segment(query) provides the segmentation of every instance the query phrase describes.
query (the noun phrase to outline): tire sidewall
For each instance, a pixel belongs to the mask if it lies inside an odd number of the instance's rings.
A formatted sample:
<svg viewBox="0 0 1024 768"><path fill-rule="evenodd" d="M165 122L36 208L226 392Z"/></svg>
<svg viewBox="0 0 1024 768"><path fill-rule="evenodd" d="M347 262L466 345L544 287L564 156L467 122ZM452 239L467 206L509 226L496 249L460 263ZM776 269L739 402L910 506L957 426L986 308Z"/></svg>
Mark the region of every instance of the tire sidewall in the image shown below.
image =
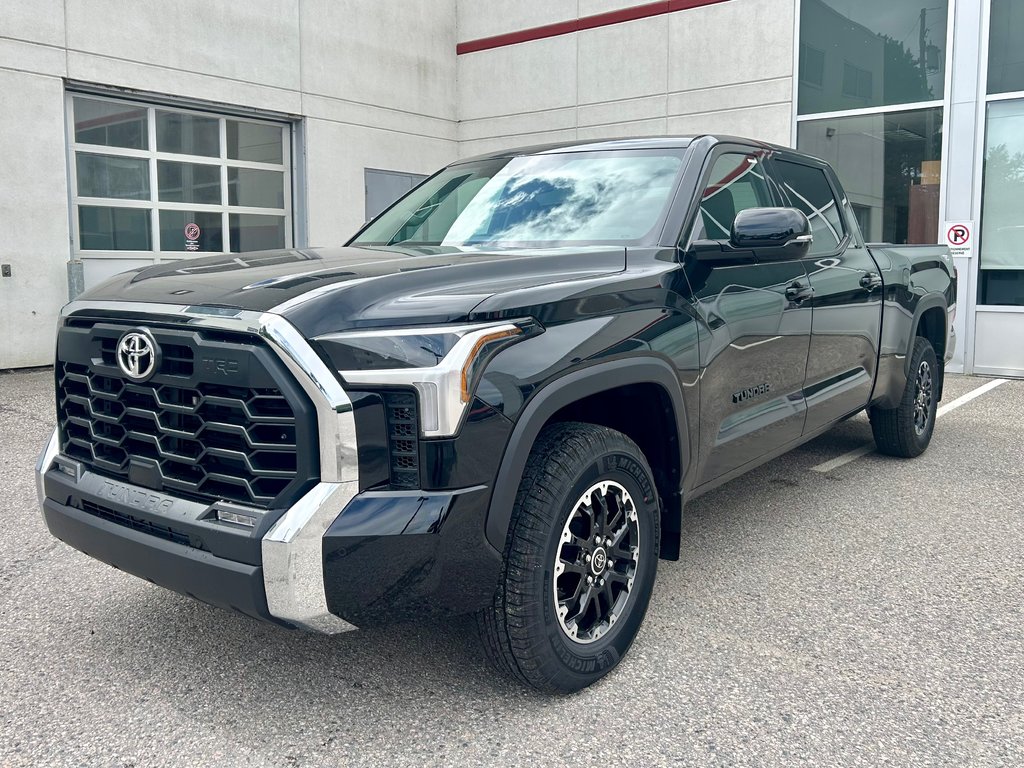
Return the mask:
<svg viewBox="0 0 1024 768"><path fill-rule="evenodd" d="M543 561L535 576L538 581L534 586L543 597L539 602L546 641L570 682L563 687L575 689L589 683L610 671L627 652L643 621L653 588L656 573L659 547L659 512L657 491L644 462L628 452L614 449L597 458L577 473L573 482L561 497L548 532L548 539L543 551ZM582 644L572 640L563 632L557 617L553 591L553 568L562 530L577 501L587 489L602 480L614 481L623 485L633 498L637 512L641 555L626 611L606 635L592 643Z"/></svg>

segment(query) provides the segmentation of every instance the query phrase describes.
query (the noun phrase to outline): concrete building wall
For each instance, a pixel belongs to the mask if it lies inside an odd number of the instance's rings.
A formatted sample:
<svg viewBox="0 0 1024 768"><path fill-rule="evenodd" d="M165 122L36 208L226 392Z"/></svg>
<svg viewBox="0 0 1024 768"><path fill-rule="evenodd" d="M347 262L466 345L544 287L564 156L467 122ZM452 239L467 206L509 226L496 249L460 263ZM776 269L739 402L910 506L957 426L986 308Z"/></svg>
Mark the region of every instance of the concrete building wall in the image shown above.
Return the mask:
<svg viewBox="0 0 1024 768"><path fill-rule="evenodd" d="M64 80L185 100L195 105L237 107L289 118L300 128L304 157L294 158L299 180L295 204L299 245L334 244L352 234L364 218L364 167L428 173L457 156L455 0L403 0L399 19L396 5L358 0L251 0L243 4L185 0L173 3L131 3L114 0L9 0L0 11L0 177L0 219L6 231L0 241L0 263L12 265L12 277L0 279L0 369L52 362L53 327L58 308L67 300L66 264L72 252L69 225Z"/></svg>
<svg viewBox="0 0 1024 768"><path fill-rule="evenodd" d="M462 156L521 144L615 136L730 132L789 145L792 131L794 0L736 0L458 55L458 134ZM529 0L509 5L479 0L458 0L458 38L462 43L645 4L612 0Z"/></svg>

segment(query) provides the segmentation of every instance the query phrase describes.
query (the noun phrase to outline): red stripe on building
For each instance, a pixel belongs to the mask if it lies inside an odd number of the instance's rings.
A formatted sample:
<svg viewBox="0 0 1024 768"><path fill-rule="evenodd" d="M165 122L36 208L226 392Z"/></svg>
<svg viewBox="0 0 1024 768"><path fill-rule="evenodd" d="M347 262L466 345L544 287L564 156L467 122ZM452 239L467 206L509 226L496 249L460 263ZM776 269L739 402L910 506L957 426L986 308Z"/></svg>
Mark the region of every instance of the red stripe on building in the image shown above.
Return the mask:
<svg viewBox="0 0 1024 768"><path fill-rule="evenodd" d="M654 2L517 31L458 43L456 51L459 55L497 48L626 22L720 3L729 0L663 0Z"/></svg>

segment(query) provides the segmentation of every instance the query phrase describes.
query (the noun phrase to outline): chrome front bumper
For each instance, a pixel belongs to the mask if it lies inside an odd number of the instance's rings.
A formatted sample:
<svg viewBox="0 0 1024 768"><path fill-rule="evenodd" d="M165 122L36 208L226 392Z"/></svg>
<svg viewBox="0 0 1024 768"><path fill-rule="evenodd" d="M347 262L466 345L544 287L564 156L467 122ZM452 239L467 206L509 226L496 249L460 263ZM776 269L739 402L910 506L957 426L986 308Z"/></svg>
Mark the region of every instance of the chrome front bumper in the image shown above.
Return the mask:
<svg viewBox="0 0 1024 768"><path fill-rule="evenodd" d="M280 358L315 405L319 438L321 481L287 510L264 536L261 543L263 577L269 614L280 620L302 628L331 634L356 629L353 625L328 611L323 568L323 535L359 491L359 469L353 405L338 380L289 321L271 311L263 313L219 308L143 303L81 301L66 305L61 318L83 311L101 311L112 317L120 316L143 326L146 318L170 320L180 327L213 328L259 334ZM37 492L41 508L45 499L44 474L51 469L59 451L58 435L55 429L36 463Z"/></svg>

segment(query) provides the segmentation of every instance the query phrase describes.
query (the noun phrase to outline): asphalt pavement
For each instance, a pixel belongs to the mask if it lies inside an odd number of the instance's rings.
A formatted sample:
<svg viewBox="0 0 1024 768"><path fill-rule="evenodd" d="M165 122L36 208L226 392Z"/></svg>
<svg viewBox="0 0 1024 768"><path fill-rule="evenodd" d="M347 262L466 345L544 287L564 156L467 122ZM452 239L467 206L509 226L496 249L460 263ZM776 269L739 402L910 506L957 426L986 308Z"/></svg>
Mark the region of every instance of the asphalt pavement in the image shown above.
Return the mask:
<svg viewBox="0 0 1024 768"><path fill-rule="evenodd" d="M570 765L591 768L628 765L941 765L1018 766L1024 757L1024 381L1008 382L941 416L928 453L912 461L869 454L825 473L811 470L871 440L864 416L849 420L819 439L691 503L685 514L681 561L660 563L655 594L644 626L628 658L604 681L577 695L548 699L496 676L487 665L468 619L439 624L410 624L329 637L290 632L194 602L98 563L49 537L36 506L32 466L54 422L50 370L0 375L0 766L80 766ZM947 381L946 403L987 381L953 375Z"/></svg>

